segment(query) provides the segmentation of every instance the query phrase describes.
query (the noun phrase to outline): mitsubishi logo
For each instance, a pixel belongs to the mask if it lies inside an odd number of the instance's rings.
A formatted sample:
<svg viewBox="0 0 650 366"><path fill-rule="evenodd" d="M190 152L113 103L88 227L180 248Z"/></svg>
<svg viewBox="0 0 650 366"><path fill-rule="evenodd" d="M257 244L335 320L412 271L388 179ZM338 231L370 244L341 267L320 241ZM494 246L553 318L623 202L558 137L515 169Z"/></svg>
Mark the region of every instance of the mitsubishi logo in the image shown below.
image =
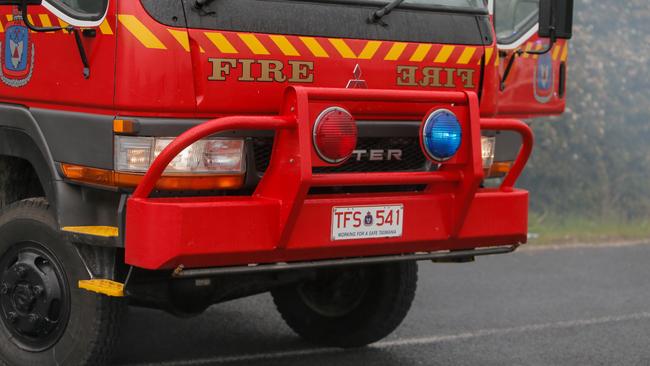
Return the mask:
<svg viewBox="0 0 650 366"><path fill-rule="evenodd" d="M346 88L359 89L367 89L368 87L366 81L361 79L362 77L362 71L359 65L357 64L354 69L353 74L354 79L349 80L348 84L347 84Z"/></svg>

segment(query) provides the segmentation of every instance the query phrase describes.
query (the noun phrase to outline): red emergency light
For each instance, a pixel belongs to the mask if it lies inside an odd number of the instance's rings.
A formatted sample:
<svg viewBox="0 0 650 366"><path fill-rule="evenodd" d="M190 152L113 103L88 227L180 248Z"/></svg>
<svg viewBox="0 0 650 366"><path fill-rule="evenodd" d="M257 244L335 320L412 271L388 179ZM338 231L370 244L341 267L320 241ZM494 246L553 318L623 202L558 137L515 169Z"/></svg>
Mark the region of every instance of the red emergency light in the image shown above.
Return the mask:
<svg viewBox="0 0 650 366"><path fill-rule="evenodd" d="M340 107L331 107L324 110L318 117L314 125L313 132L313 143L316 151L321 159L330 164L338 164L348 159L352 154L357 144L358 131L356 123L351 114L346 110Z"/></svg>

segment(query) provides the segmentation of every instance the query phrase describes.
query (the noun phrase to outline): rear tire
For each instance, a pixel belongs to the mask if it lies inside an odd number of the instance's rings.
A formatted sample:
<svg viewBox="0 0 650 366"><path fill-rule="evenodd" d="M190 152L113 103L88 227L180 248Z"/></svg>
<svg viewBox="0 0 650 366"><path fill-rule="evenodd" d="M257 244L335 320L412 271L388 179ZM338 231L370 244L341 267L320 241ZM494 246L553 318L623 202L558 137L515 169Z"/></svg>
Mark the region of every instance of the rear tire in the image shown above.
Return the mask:
<svg viewBox="0 0 650 366"><path fill-rule="evenodd" d="M285 321L298 335L313 343L321 345L347 348L364 346L381 340L394 331L401 323L409 311L414 298L417 285L417 262L402 262L354 268L320 270L315 280L305 282L273 290L272 295L277 308Z"/></svg>
<svg viewBox="0 0 650 366"><path fill-rule="evenodd" d="M59 365L104 365L109 361L125 304L120 300L89 293L78 288L77 281L89 278L89 273L76 248L63 239L47 201L39 198L20 201L0 210L0 357L10 365L40 366Z"/></svg>

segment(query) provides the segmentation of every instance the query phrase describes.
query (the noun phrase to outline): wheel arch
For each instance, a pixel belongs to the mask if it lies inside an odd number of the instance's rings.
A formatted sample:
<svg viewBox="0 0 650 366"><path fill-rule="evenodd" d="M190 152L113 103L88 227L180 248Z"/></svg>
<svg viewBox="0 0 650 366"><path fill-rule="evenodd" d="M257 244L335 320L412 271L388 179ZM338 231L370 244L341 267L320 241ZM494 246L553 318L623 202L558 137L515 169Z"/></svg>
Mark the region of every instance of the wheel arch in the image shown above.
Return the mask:
<svg viewBox="0 0 650 366"><path fill-rule="evenodd" d="M45 139L36 121L33 117L29 110L23 107L11 105L0 105L0 157L6 157L20 159L28 163L38 179L43 192L45 196L52 205L56 205L57 200L54 182L60 179L53 159ZM17 197L21 199L30 197Z"/></svg>
<svg viewBox="0 0 650 366"><path fill-rule="evenodd" d="M52 207L59 227L72 226L119 226L119 217L118 213L122 196L118 192L77 185L64 180L59 171L53 152L56 146L60 149L66 145L76 146L75 138L85 137L94 141L98 135L87 136L88 131L81 128L74 134L62 137L52 133L71 128L60 115L53 112L32 110L20 105L6 104L0 103L0 155L22 159L28 162L33 168L39 180L45 197ZM69 150L68 154L61 157L64 161L68 157L83 157L86 150L74 148ZM69 116L68 120L73 120L78 128L84 116ZM50 126L45 130L42 125ZM103 137L103 128L99 134Z"/></svg>

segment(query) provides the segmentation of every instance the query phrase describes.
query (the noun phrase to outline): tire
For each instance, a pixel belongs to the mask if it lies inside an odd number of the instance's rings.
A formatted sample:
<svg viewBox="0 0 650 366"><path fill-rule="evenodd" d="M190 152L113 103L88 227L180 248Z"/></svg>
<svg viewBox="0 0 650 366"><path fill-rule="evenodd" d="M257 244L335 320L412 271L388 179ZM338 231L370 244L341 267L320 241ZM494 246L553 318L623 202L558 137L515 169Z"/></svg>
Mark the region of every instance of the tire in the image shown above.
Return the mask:
<svg viewBox="0 0 650 366"><path fill-rule="evenodd" d="M20 201L0 210L0 357L9 365L33 366L66 365L103 365L108 362L120 322L120 318L125 306L121 300L94 294L78 289L77 281L89 278L89 272L75 247L63 239L47 201L40 198Z"/></svg>
<svg viewBox="0 0 650 366"><path fill-rule="evenodd" d="M417 285L417 262L401 262L355 268L324 270L319 271L315 279L271 291L278 311L291 329L306 340L319 345L347 348L360 347L376 342L386 337L398 327L406 316L413 302Z"/></svg>

